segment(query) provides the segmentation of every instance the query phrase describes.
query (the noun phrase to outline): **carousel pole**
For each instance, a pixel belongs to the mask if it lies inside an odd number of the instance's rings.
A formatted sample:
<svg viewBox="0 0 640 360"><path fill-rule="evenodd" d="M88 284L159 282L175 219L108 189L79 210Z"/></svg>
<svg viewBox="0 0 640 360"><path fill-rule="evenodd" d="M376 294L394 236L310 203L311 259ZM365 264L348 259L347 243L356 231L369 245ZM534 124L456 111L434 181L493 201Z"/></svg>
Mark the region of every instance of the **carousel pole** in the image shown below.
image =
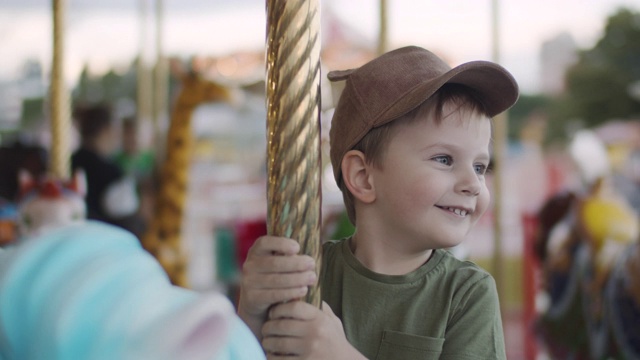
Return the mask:
<svg viewBox="0 0 640 360"><path fill-rule="evenodd" d="M137 107L136 118L137 126L148 121L152 116L153 95L152 91L153 87L153 81L149 63L147 62L149 37L149 0L139 0L140 8L139 7L140 23L140 33L139 50L137 65Z"/></svg>
<svg viewBox="0 0 640 360"><path fill-rule="evenodd" d="M493 263L493 275L495 279L498 293L500 299L501 313L505 315L504 309L506 301L505 297L504 286L503 255L503 243L502 239L503 233L503 176L508 126L507 112L504 112L495 116L493 121L494 135L494 178L493 182L494 214L493 230L494 236ZM492 0L492 60L498 64L500 56L499 41L499 8L498 0Z"/></svg>
<svg viewBox="0 0 640 360"><path fill-rule="evenodd" d="M69 177L70 169L69 161L70 157L69 135L71 126L70 117L70 106L69 93L65 85L64 66L64 32L66 0L52 0L53 20L53 50L51 74L50 95L50 107L52 140L49 170L58 178L65 179Z"/></svg>
<svg viewBox="0 0 640 360"><path fill-rule="evenodd" d="M377 54L381 55L386 52L388 45L387 46L388 40L388 29L387 4L387 0L380 0L379 11L379 29L377 50Z"/></svg>
<svg viewBox="0 0 640 360"><path fill-rule="evenodd" d="M167 108L169 87L168 81L168 64L164 54L163 44L164 12L164 0L156 0L156 61L154 77L155 81L154 92L153 118L154 122L154 138L156 153L156 159L158 164L162 163L162 159L166 157L165 130L167 126L168 118L168 112Z"/></svg>
<svg viewBox="0 0 640 360"><path fill-rule="evenodd" d="M316 258L316 272L319 273L321 262L321 248L320 229L321 225L320 148L320 22L319 0L296 1L276 0L267 0L267 40L266 59L267 77L266 81L268 180L267 193L268 207L267 220L268 234L296 239L300 243L302 252ZM304 300L317 306L321 305L320 288L316 286L310 289Z"/></svg>

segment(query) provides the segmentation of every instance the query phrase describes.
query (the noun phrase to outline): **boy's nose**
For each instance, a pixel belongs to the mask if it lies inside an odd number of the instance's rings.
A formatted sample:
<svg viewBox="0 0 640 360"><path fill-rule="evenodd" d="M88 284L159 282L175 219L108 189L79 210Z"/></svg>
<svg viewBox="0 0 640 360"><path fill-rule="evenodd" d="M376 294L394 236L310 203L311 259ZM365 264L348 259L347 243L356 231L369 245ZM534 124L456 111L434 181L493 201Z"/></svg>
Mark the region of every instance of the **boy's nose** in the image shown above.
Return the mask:
<svg viewBox="0 0 640 360"><path fill-rule="evenodd" d="M455 191L463 194L471 196L475 196L479 195L481 188L481 182L478 175L472 167L470 170L466 169L459 171L458 180L456 184Z"/></svg>

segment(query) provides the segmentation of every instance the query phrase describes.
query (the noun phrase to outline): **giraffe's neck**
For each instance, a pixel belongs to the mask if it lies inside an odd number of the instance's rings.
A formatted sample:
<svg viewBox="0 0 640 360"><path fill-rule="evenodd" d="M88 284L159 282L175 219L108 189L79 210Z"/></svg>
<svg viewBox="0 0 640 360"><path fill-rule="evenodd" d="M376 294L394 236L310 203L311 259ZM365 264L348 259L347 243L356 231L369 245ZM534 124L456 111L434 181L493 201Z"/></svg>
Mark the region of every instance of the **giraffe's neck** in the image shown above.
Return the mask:
<svg viewBox="0 0 640 360"><path fill-rule="evenodd" d="M167 135L166 155L161 167L160 184L159 190L156 195L156 203L154 216L148 230L143 239L143 245L156 257L167 272L172 282L177 285L186 286L186 259L181 248L181 240L183 216L189 178L190 162L190 154L192 150L191 119L197 104L190 102L181 94L178 98L173 111Z"/></svg>
<svg viewBox="0 0 640 360"><path fill-rule="evenodd" d="M191 146L193 141L191 133L192 129L191 124L192 116L194 112L196 105L185 102L181 102L179 98L172 114L170 124L167 135L167 140L166 155L162 165L163 172L168 171L178 173L188 172ZM170 185L171 180L167 181L162 180L164 184Z"/></svg>

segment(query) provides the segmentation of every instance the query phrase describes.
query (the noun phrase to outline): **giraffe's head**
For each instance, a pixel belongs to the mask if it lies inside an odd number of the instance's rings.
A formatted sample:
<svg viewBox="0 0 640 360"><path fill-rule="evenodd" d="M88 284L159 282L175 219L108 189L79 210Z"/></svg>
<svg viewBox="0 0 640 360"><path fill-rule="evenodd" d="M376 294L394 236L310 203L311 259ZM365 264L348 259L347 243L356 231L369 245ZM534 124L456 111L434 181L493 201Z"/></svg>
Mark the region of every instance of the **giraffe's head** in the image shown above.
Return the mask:
<svg viewBox="0 0 640 360"><path fill-rule="evenodd" d="M202 67L199 63L194 61L189 69L186 71L179 61L175 60L170 62L172 74L180 80L182 88L179 96L181 104L194 107L201 104L211 102L232 102L232 92L230 88L212 80L207 78L204 74Z"/></svg>

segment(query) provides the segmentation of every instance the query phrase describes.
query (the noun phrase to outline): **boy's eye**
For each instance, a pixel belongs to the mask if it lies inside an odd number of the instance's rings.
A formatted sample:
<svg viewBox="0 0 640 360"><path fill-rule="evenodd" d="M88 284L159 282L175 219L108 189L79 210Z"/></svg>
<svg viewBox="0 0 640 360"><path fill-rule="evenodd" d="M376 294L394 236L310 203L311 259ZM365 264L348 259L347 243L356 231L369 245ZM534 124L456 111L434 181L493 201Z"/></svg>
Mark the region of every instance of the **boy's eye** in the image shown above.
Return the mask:
<svg viewBox="0 0 640 360"><path fill-rule="evenodd" d="M475 171L478 175L484 175L487 171L487 166L483 164L477 164L473 166Z"/></svg>
<svg viewBox="0 0 640 360"><path fill-rule="evenodd" d="M444 165L451 165L453 161L451 157L447 155L441 155L433 158L431 159L433 160L440 163Z"/></svg>

